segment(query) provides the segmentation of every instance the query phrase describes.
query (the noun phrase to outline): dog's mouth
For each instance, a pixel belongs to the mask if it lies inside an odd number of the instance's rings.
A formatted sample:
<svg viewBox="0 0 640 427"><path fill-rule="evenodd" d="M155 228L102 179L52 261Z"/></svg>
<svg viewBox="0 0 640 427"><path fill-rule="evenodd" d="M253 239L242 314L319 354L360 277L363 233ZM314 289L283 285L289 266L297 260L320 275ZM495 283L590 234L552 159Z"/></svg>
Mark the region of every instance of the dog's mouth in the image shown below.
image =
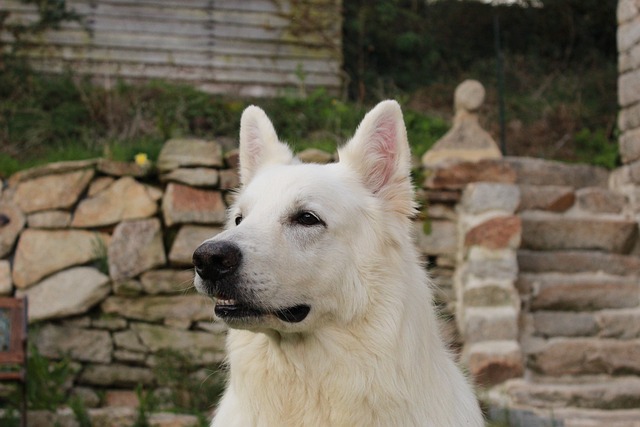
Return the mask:
<svg viewBox="0 0 640 427"><path fill-rule="evenodd" d="M261 309L245 304L240 303L232 299L217 299L215 306L215 314L220 318L229 320L243 318L260 317L268 315L273 315L279 319L289 323L297 323L302 321L306 318L310 311L310 307L306 305L298 305L272 311Z"/></svg>

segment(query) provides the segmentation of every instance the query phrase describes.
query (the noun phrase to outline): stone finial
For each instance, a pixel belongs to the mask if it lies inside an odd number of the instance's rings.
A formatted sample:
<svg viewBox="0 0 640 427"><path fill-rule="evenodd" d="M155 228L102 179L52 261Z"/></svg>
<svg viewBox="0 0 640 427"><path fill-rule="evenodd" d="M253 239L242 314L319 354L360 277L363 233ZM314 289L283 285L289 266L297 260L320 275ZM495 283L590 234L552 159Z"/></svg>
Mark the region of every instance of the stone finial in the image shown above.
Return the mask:
<svg viewBox="0 0 640 427"><path fill-rule="evenodd" d="M465 80L456 88L454 98L455 115L452 129L448 132L427 151L422 158L423 166L430 167L447 160L474 161L485 159L500 158L502 155L497 145L491 136L479 125L477 112L484 102L485 90L482 84L475 80Z"/></svg>

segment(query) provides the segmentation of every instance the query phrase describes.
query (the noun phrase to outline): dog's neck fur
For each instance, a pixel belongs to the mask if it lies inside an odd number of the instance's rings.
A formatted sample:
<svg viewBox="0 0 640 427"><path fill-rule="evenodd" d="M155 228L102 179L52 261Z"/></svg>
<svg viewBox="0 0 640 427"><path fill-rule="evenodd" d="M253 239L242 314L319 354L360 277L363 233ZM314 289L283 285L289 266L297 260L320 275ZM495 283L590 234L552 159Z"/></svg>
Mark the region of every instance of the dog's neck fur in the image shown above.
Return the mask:
<svg viewBox="0 0 640 427"><path fill-rule="evenodd" d="M307 426L392 426L399 411L417 413L407 408L421 406L420 412L412 425L447 427L479 424L474 395L453 395L467 389L464 379L451 360L438 333L428 280L418 263L414 262L415 252L411 248L405 257L395 254L396 267L388 275L401 275L404 281L421 276L424 281L408 284L411 291L399 296L387 285L401 278L379 277L379 283L367 283L371 288L381 290L380 294L374 296L385 300L385 305L401 304L402 310L392 308L358 319L348 328L329 325L306 335L286 335L233 330L229 332L228 343L230 374L229 393L236 393L235 402L243 402L242 407L224 409L240 411L246 414L245 425L258 426L294 425ZM418 359L427 366L419 368L410 365ZM457 402L458 407L444 412L441 407L451 407L451 402ZM403 313L402 318L392 318L388 313ZM435 418L444 414L450 418ZM410 269L421 269L417 274ZM279 392L288 387L288 393ZM273 413L264 413L269 407ZM256 391L268 391L261 395Z"/></svg>

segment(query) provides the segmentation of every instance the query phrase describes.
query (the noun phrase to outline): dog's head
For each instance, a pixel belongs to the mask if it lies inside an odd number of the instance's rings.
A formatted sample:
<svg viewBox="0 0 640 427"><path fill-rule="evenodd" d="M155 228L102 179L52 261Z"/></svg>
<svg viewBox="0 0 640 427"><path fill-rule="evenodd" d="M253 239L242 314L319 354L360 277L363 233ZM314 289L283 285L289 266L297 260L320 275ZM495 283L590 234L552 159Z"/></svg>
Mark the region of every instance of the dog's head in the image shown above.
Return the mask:
<svg viewBox="0 0 640 427"><path fill-rule="evenodd" d="M231 327L255 330L274 330L282 332L308 331L328 322L348 322L364 314L374 295L370 284L373 278L384 276L385 263L390 247L402 244L403 236L409 233L410 217L414 212L413 193L409 177L410 155L401 110L395 101L386 101L379 104L365 116L352 139L339 152L340 162L326 165L302 164L296 161L287 145L279 141L272 124L262 110L253 106L247 108L242 115L240 134L240 172L242 188L230 210L226 231L206 241L194 251L195 285L199 291L216 299L215 313Z"/></svg>

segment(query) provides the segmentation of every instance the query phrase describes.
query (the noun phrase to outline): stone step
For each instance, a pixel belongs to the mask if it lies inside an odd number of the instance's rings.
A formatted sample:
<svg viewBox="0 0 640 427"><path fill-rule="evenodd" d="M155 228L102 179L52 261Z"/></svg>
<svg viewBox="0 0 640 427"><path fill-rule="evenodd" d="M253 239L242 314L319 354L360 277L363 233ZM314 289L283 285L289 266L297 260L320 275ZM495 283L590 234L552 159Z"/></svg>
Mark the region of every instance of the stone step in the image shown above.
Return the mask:
<svg viewBox="0 0 640 427"><path fill-rule="evenodd" d="M488 425L522 427L640 427L640 409L610 410L575 408L571 407L555 409L546 409L517 406L504 408L506 407L490 405L488 409Z"/></svg>
<svg viewBox="0 0 640 427"><path fill-rule="evenodd" d="M562 251L535 251L523 249L518 251L518 263L520 270L524 272L539 273L553 272L564 273L596 272L600 271L608 274L617 275L626 275L632 272L640 272L640 256L613 254L603 252L570 250Z"/></svg>
<svg viewBox="0 0 640 427"><path fill-rule="evenodd" d="M619 377L601 376L566 377L555 377L537 376L531 379L527 380L521 378L509 380L495 388L494 393L498 394L512 406L526 406L538 408L557 409L570 407L579 408L615 410L622 409L640 409L640 376L623 376Z"/></svg>

